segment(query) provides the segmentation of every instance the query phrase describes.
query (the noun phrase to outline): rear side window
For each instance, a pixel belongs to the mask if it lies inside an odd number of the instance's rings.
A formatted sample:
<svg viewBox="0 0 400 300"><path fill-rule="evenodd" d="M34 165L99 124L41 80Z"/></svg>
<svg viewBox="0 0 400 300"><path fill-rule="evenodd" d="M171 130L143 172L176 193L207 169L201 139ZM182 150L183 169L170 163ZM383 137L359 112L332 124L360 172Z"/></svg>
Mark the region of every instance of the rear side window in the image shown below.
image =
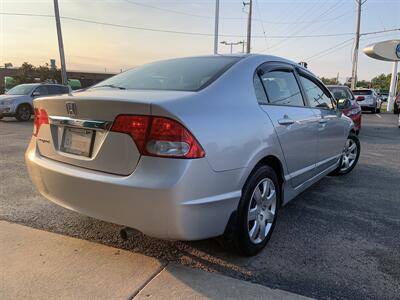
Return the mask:
<svg viewBox="0 0 400 300"><path fill-rule="evenodd" d="M69 91L68 87L63 86L59 85L51 85L53 86L48 86L50 96L51 95L64 94L69 92Z"/></svg>
<svg viewBox="0 0 400 300"><path fill-rule="evenodd" d="M192 91L197 91L208 85L215 80L236 62L241 58L237 57L228 57L217 56L213 57L203 57L183 58L161 61L144 65L119 74L103 81L91 88L97 88L103 86L111 85L128 89L157 90L169 90Z"/></svg>
<svg viewBox="0 0 400 300"><path fill-rule="evenodd" d="M335 98L336 100L345 99L354 99L354 98L350 90L346 87L328 87L328 88L331 92Z"/></svg>
<svg viewBox="0 0 400 300"><path fill-rule="evenodd" d="M265 93L262 83L257 74L255 77L254 75L254 85L256 97L258 101L259 104L262 105L268 104L268 100Z"/></svg>
<svg viewBox="0 0 400 300"><path fill-rule="evenodd" d="M276 71L271 71L262 75L261 79L266 91L269 103L279 105L304 106L304 102L297 82L295 76L292 71L284 71L278 70Z"/></svg>
<svg viewBox="0 0 400 300"><path fill-rule="evenodd" d="M323 89L318 86L314 81L301 75L300 74L301 81L305 92L310 103L310 106L313 107L331 109L335 108L334 107L332 101L329 95L326 94Z"/></svg>

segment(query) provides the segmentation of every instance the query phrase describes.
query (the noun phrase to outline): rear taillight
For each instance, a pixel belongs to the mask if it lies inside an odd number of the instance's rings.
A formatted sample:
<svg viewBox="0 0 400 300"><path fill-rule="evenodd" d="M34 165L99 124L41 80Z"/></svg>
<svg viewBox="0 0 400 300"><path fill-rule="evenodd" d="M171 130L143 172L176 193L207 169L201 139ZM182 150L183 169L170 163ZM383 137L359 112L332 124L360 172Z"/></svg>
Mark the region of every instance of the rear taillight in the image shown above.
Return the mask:
<svg viewBox="0 0 400 300"><path fill-rule="evenodd" d="M34 111L34 122L33 135L36 137L38 135L40 128L42 124L49 124L47 112L43 109L39 108L35 108Z"/></svg>
<svg viewBox="0 0 400 300"><path fill-rule="evenodd" d="M176 121L165 117L156 117L136 115L121 115L116 118L110 131L125 133L130 135L134 141L139 151L142 155L163 157L186 158L200 158L205 156L204 150L195 138L183 125Z"/></svg>

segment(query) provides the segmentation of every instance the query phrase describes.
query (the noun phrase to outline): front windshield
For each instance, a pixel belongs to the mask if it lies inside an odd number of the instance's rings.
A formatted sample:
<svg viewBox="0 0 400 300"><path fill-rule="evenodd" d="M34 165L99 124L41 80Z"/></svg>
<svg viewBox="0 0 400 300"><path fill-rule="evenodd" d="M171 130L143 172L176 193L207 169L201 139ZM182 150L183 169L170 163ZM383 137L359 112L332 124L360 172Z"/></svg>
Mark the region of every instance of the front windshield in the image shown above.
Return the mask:
<svg viewBox="0 0 400 300"><path fill-rule="evenodd" d="M352 94L348 88L344 87L328 87L328 88L331 92L335 98L336 100L343 99L349 99L353 100L354 98Z"/></svg>
<svg viewBox="0 0 400 300"><path fill-rule="evenodd" d="M157 90L197 91L209 84L218 77L239 59L238 57L209 56L205 57L181 58L161 61L144 65L127 71L107 79L92 87L93 88L106 87L126 89Z"/></svg>
<svg viewBox="0 0 400 300"><path fill-rule="evenodd" d="M27 95L32 91L35 86L24 84L22 84L14 87L7 92L5 93L8 95Z"/></svg>

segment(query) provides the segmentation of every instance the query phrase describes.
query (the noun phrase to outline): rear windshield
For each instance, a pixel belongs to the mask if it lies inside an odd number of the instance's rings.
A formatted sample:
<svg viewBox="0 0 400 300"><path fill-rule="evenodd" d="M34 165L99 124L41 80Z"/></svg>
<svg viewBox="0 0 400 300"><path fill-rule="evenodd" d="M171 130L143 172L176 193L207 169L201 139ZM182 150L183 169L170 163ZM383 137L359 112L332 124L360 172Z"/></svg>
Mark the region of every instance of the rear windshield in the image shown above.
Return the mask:
<svg viewBox="0 0 400 300"><path fill-rule="evenodd" d="M353 95L350 90L346 87L328 87L328 88L331 92L335 98L336 100L345 99L349 99L353 100L354 99Z"/></svg>
<svg viewBox="0 0 400 300"><path fill-rule="evenodd" d="M372 95L372 91L370 90L353 90L353 94L356 95Z"/></svg>
<svg viewBox="0 0 400 300"><path fill-rule="evenodd" d="M167 60L152 63L137 67L112 77L92 87L93 88L104 86L120 87L126 89L159 90L197 91L208 85L217 78L236 62L241 58L238 57L203 57L183 58Z"/></svg>

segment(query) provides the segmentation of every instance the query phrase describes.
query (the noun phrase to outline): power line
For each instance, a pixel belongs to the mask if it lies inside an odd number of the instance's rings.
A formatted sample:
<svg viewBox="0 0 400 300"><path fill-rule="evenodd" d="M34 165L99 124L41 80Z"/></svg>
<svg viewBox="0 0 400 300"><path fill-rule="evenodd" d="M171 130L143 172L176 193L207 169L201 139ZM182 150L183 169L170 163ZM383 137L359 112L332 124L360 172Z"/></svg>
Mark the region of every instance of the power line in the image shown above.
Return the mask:
<svg viewBox="0 0 400 300"><path fill-rule="evenodd" d="M127 3L138 6L149 8L161 11L163 11L176 14L184 15L192 17L203 18L210 19L214 19L214 17L212 16L202 15L194 14L176 10L165 8L163 8L151 5L138 2L129 0L125 0Z"/></svg>
<svg viewBox="0 0 400 300"><path fill-rule="evenodd" d="M311 56L306 58L305 60L306 62L312 59L313 59L313 58L325 53L325 52L329 52L330 50L335 49L335 48L347 43L353 40L353 38L349 38L351 39L347 39L338 44L334 46L332 46L319 52L318 52Z"/></svg>
<svg viewBox="0 0 400 300"><path fill-rule="evenodd" d="M331 6L327 9L322 12L321 14L316 17L312 19L312 22L316 21L320 18L336 9L344 0L340 0L335 3L335 4ZM296 30L291 36L294 36L306 28L307 28L307 25L305 25ZM273 45L268 49L274 48L286 42L286 40L281 40L283 41L280 41L274 45Z"/></svg>
<svg viewBox="0 0 400 300"><path fill-rule="evenodd" d="M384 33L389 32L400 31L400 28L394 28L392 29L387 29L379 31L369 32L365 33L361 33L360 36L362 36L374 34Z"/></svg>
<svg viewBox="0 0 400 300"><path fill-rule="evenodd" d="M309 62L310 61L321 58L336 52L345 47L350 45L349 42L353 41L353 38L351 38L341 42L342 43L337 44L315 54L305 59L305 61ZM364 41L362 42L369 40L377 38L375 37L365 38L361 37L360 40ZM375 34L386 34L391 32L393 31L391 29L390 31L386 31L379 33L372 33ZM388 36L393 35L393 33L392 33ZM400 30L400 29L396 29L399 30Z"/></svg>
<svg viewBox="0 0 400 300"><path fill-rule="evenodd" d="M75 17L61 16L61 19L73 21L113 27L130 29L146 31L155 32L177 34L199 36L214 36L214 33L196 32L180 31L160 29L144 27L126 25L99 21L91 20L80 18ZM276 35L266 36L270 39L286 39L309 38L330 37L347 36L355 34L349 32L347 33L318 34L312 35L291 35L287 36L283 35ZM36 14L18 13L14 13L0 12L0 15L16 16L37 17L54 18L54 15L44 14ZM376 34L385 32L400 31L400 28L393 28L390 29L379 31L363 33L360 35L365 35ZM232 37L241 38L246 37L245 35L225 34L219 34L219 36L228 37ZM264 35L252 35L252 38L265 38Z"/></svg>
<svg viewBox="0 0 400 300"><path fill-rule="evenodd" d="M214 18L213 16L196 14L172 9L159 7L130 0L124 0L128 3L134 5L148 8L161 11L177 14L193 17L208 19L212 20ZM342 17L351 13L352 12L348 12L329 19L327 19L314 22L310 21L292 22L271 21L263 19L260 14L260 18L253 18L253 20L261 23L268 24L297 24L320 23L324 23L332 21L338 18ZM229 20L238 20L240 21L247 20L247 18L239 17L220 17L220 19Z"/></svg>
<svg viewBox="0 0 400 300"><path fill-rule="evenodd" d="M265 30L264 25L263 21L262 23L261 21L261 25L263 33L264 39L266 46L267 47L268 47L268 43ZM256 5L259 17L260 17L261 20L262 18L261 11L258 0L256 0Z"/></svg>

